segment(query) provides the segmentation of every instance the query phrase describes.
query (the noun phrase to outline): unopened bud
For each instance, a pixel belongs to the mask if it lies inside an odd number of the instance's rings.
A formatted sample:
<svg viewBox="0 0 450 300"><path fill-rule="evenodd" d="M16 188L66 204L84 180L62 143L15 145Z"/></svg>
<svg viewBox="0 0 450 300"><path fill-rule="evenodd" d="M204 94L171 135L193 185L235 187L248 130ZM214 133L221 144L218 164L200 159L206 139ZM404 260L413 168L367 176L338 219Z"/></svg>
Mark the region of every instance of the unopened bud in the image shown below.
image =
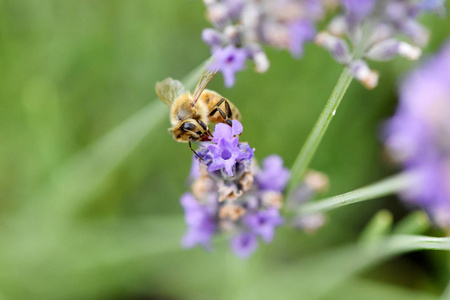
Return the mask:
<svg viewBox="0 0 450 300"><path fill-rule="evenodd" d="M328 50L335 60L341 63L347 63L350 57L350 53L349 48L346 41L342 38L336 37L326 32L321 32L317 35L315 40L316 44Z"/></svg>
<svg viewBox="0 0 450 300"><path fill-rule="evenodd" d="M344 36L346 33L347 28L347 24L346 20L344 16L339 16L332 19L328 27L328 30L332 35L337 36Z"/></svg>
<svg viewBox="0 0 450 300"><path fill-rule="evenodd" d="M359 81L368 89L372 89L376 87L378 85L378 81L379 77L378 72L374 71L370 69L365 61L361 60L357 60L352 62L351 62L349 66L349 69L352 75Z"/></svg>
<svg viewBox="0 0 450 300"><path fill-rule="evenodd" d="M311 215L301 216L294 217L292 221L291 222L291 226L295 228L302 229L308 233L313 233L325 225L326 221L326 217L322 214L315 214Z"/></svg>
<svg viewBox="0 0 450 300"><path fill-rule="evenodd" d="M255 67L256 72L261 73L263 73L267 71L270 65L270 63L265 53L261 47L257 44L251 44L247 46L246 47L246 48L250 54L251 59L254 61Z"/></svg>
<svg viewBox="0 0 450 300"><path fill-rule="evenodd" d="M327 175L323 173L313 170L308 170L304 178L304 182L316 192L324 192L328 190L329 186L329 179Z"/></svg>
<svg viewBox="0 0 450 300"><path fill-rule="evenodd" d="M211 3L208 7L207 15L209 20L214 24L215 23L219 23L224 20L227 16L227 11L226 7L222 4L218 3Z"/></svg>
<svg viewBox="0 0 450 300"><path fill-rule="evenodd" d="M239 33L238 28L235 26L229 25L231 26L227 26L224 30L224 33L226 37L227 37L231 40L233 40L237 38Z"/></svg>
<svg viewBox="0 0 450 300"><path fill-rule="evenodd" d="M398 40L394 39L388 39L383 41L376 44L369 49L366 55L369 59L381 61L385 61L393 59L397 55L405 57L411 60L416 60L420 57L422 52L420 48Z"/></svg>
<svg viewBox="0 0 450 300"><path fill-rule="evenodd" d="M368 50L366 55L368 59L380 61L385 61L393 59L395 56L399 54L399 51L400 43L398 40L394 39L387 39L374 45Z"/></svg>
<svg viewBox="0 0 450 300"><path fill-rule="evenodd" d="M207 44L210 46L220 46L222 42L223 38L221 34L217 31L211 28L207 28L202 31L202 40Z"/></svg>
<svg viewBox="0 0 450 300"><path fill-rule="evenodd" d="M405 34L412 40L413 44L417 45L422 47L428 44L429 38L429 33L427 29L419 23L413 20L409 20L403 24L402 29L403 33Z"/></svg>
<svg viewBox="0 0 450 300"><path fill-rule="evenodd" d="M405 57L411 60L416 60L421 56L422 52L421 48L413 46L409 44L404 42L400 42L398 50L398 52L400 55Z"/></svg>
<svg viewBox="0 0 450 300"><path fill-rule="evenodd" d="M255 68L256 72L260 73L264 73L265 72L269 69L270 63L265 53L264 52L260 52L255 55L254 55L253 59L255 64Z"/></svg>

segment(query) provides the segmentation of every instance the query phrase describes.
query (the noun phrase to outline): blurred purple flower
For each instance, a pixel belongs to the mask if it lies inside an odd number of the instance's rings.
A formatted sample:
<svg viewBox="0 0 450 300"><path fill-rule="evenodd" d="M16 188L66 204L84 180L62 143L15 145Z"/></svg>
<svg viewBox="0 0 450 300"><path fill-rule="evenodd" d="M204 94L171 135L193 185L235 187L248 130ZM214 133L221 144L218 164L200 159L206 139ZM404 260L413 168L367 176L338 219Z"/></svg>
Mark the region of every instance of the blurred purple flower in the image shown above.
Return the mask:
<svg viewBox="0 0 450 300"><path fill-rule="evenodd" d="M211 53L215 53L218 49L219 50L223 42L224 38L222 34L216 30L211 28L207 28L202 31L202 40L211 47Z"/></svg>
<svg viewBox="0 0 450 300"><path fill-rule="evenodd" d="M257 236L253 233L247 232L243 232L238 235L232 238L232 239L230 243L232 250L238 257L243 258L247 258L257 250L258 246L258 241Z"/></svg>
<svg viewBox="0 0 450 300"><path fill-rule="evenodd" d="M265 158L262 162L263 170L255 174L255 179L258 185L261 190L272 190L282 192L290 177L290 173L289 170L283 167L283 160L278 155L272 155Z"/></svg>
<svg viewBox="0 0 450 300"><path fill-rule="evenodd" d="M255 233L260 236L266 243L270 243L273 239L275 232L275 227L279 226L283 224L283 219L280 215L279 210L274 208L269 208L271 209L260 211L254 214L249 214L245 216L244 221L247 226Z"/></svg>
<svg viewBox="0 0 450 300"><path fill-rule="evenodd" d="M397 56L402 56L410 60L417 60L422 54L421 48L427 44L429 36L428 30L418 22L418 17L423 13L431 12L439 14L445 11L444 1L436 0L423 1L409 0L393 0L389 1L373 0L340 0L344 12L332 19L326 31L318 33L316 37L316 44L328 50L336 61L348 67L352 75L368 89L374 88L378 83L378 72L371 70L365 60L385 61L391 60ZM397 39L399 35L406 36L410 42ZM363 53L349 53L348 49L357 49ZM354 68L355 64L363 68ZM348 39L350 46L346 43Z"/></svg>
<svg viewBox="0 0 450 300"><path fill-rule="evenodd" d="M447 43L439 53L420 68L411 74L402 85L400 91L400 103L395 116L387 123L385 141L394 158L403 164L406 171L417 173L416 182L403 195L405 200L419 205L427 211L438 225L448 227L450 226L450 116L450 43Z"/></svg>
<svg viewBox="0 0 450 300"><path fill-rule="evenodd" d="M214 54L214 59L213 63L208 67L213 70L217 70L221 71L224 77L226 87L230 87L234 85L235 81L235 73L241 70L245 67L245 62L249 55L246 50L241 48L237 48L232 45L230 45L223 48L218 49Z"/></svg>
<svg viewBox="0 0 450 300"><path fill-rule="evenodd" d="M373 8L376 1L377 0L342 0L342 3L346 11L346 16L349 23L355 23L360 21L367 17L371 12Z"/></svg>
<svg viewBox="0 0 450 300"><path fill-rule="evenodd" d="M314 37L316 32L315 28L312 23L308 20L299 20L289 24L290 40L289 50L293 56L298 58L302 56L304 51L304 44L309 41L312 41Z"/></svg>
<svg viewBox="0 0 450 300"><path fill-rule="evenodd" d="M228 88L235 83L235 73L243 69L245 59L254 60L256 72L265 72L270 64L261 45L265 45L279 49L287 49L296 57L300 57L303 53L303 47L305 43L314 39L316 21L322 18L323 14L322 4L320 0L285 0L281 1L265 0L204 0L207 10L207 16L215 29L205 29L202 34L202 40L211 47L211 52L217 57L211 68L218 69L224 74L225 84Z"/></svg>
<svg viewBox="0 0 450 300"><path fill-rule="evenodd" d="M193 195L189 193L186 193L181 197L180 202L184 209L185 213L185 219L188 229L182 240L183 247L187 248L191 248L197 245L201 245L206 249L210 248L211 239L216 229L216 225L214 221L214 216L210 214L207 208L199 203L197 201Z"/></svg>

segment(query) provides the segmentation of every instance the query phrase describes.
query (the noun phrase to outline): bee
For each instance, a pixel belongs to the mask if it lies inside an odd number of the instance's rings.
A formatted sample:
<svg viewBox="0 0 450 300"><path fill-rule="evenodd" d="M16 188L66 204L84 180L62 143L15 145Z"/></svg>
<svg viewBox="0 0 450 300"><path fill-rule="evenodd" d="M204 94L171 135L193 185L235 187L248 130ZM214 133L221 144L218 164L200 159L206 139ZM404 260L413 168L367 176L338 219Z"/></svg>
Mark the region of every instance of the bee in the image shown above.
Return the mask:
<svg viewBox="0 0 450 300"><path fill-rule="evenodd" d="M172 125L169 131L177 142L188 143L191 150L198 156L198 155L192 148L191 142L209 141L213 138L208 126L209 123L225 123L231 126L233 119L240 120L241 116L237 108L230 101L219 94L213 91L205 89L207 85L213 78L217 71L205 71L199 81L195 89L193 94L188 92L180 81L171 78L167 78L161 82L156 83L155 89L158 96L168 107L170 111L170 121Z"/></svg>

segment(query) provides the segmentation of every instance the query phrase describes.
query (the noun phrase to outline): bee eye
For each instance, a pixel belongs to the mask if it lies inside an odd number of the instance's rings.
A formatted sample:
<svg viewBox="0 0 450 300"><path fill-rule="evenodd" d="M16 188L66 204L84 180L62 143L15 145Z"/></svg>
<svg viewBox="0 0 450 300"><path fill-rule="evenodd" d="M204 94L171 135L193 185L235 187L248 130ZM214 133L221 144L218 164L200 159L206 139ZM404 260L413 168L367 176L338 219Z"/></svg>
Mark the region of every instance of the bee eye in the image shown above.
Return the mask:
<svg viewBox="0 0 450 300"><path fill-rule="evenodd" d="M189 122L187 122L183 123L180 127L180 129L183 131L191 131L195 129L195 125L194 124Z"/></svg>

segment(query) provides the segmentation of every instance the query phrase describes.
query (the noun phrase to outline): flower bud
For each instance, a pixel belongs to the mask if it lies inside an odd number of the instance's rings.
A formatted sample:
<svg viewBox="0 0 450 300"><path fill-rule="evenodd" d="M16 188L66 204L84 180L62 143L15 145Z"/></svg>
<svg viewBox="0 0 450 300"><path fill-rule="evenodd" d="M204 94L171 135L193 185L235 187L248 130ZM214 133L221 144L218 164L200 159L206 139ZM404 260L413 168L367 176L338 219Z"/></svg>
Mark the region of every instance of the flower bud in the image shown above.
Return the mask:
<svg viewBox="0 0 450 300"><path fill-rule="evenodd" d="M378 72L374 71L370 69L365 61L361 60L357 60L350 63L349 68L350 71L353 76L364 85L367 89L371 89L375 88L378 84L378 79L379 77Z"/></svg>
<svg viewBox="0 0 450 300"><path fill-rule="evenodd" d="M321 32L317 35L315 40L316 44L328 50L335 60L341 63L347 63L350 58L350 52L347 43L344 39L336 37L326 32Z"/></svg>

